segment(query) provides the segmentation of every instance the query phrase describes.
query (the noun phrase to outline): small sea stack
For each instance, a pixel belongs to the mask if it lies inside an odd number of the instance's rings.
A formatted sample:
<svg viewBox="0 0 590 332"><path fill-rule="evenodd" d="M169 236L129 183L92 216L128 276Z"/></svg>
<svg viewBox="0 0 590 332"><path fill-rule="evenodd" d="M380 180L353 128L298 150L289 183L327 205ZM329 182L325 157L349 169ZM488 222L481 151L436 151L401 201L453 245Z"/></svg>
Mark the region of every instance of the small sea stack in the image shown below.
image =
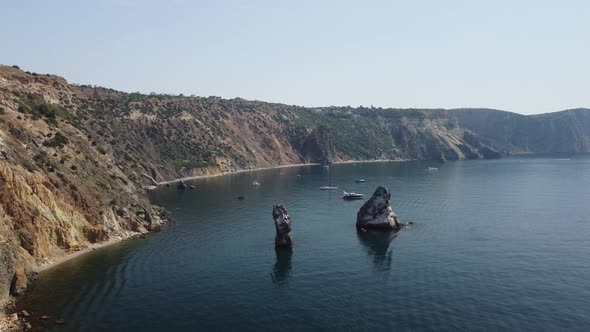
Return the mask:
<svg viewBox="0 0 590 332"><path fill-rule="evenodd" d="M179 180L177 184L178 191L179 190L184 190L188 187L187 186L183 180Z"/></svg>
<svg viewBox="0 0 590 332"><path fill-rule="evenodd" d="M291 221L290 217L287 212L286 208L282 204L273 205L273 211L272 213L276 230L275 243L275 248L279 249L282 248L291 249L293 245L293 235L291 229Z"/></svg>
<svg viewBox="0 0 590 332"><path fill-rule="evenodd" d="M357 215L357 220L356 225L357 229L363 229L367 230L371 229L389 231L396 231L400 229L404 226L395 214L390 206L390 201L391 195L389 190L383 186L379 186L375 191L372 196L360 209Z"/></svg>

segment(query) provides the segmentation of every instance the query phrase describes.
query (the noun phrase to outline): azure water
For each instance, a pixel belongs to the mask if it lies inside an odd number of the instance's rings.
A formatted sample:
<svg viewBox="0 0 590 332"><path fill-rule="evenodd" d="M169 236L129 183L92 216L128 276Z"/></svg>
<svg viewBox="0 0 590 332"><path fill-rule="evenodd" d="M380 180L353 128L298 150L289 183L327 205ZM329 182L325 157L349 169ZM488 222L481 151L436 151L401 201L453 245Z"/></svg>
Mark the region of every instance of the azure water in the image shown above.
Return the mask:
<svg viewBox="0 0 590 332"><path fill-rule="evenodd" d="M143 240L129 241L93 252L46 271L17 305L35 313L65 318L65 325L54 328L61 331L100 331L333 330L559 330L587 330L590 326L590 239L590 158L545 156L484 161L449 162L443 165L422 162L347 164L331 166L332 186L369 195L379 184L391 188L393 209L403 220L417 223L395 237L381 233L356 233L355 214L364 201L340 201L341 191L320 191L319 187L328 183L327 170L320 166L277 169L218 177L191 182L197 189L180 192L173 187L153 192L153 202L171 210L177 223ZM283 203L291 216L295 242L293 252L275 252L272 203ZM366 179L365 183L355 183L358 178ZM261 186L251 186L256 179ZM427 169L437 167L438 173Z"/></svg>

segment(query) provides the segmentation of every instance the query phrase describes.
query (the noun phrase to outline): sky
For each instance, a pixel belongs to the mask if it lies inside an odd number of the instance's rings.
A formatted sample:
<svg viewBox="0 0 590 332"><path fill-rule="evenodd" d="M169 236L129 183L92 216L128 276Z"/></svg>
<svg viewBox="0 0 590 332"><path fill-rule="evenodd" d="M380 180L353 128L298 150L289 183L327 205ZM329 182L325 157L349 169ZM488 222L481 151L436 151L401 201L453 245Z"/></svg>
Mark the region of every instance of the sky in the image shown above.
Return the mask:
<svg viewBox="0 0 590 332"><path fill-rule="evenodd" d="M306 106L365 106L407 108L442 108L479 107L494 108L526 114L543 113L578 107L590 107L590 1L498 0L461 1L457 0L354 1L340 0L257 1L119 0L74 1L58 0L0 0L0 63L39 73L58 74L72 83L99 85L129 92L151 92L206 96L237 97Z"/></svg>

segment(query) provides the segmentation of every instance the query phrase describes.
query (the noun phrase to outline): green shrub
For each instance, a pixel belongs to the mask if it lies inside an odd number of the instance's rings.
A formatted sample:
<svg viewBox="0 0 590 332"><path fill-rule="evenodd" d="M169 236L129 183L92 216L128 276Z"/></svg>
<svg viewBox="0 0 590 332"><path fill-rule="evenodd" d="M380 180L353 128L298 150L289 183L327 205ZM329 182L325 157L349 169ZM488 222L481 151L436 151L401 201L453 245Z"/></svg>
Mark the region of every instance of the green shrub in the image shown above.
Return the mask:
<svg viewBox="0 0 590 332"><path fill-rule="evenodd" d="M98 152L104 155L106 155L107 151L102 147L101 146L97 146L96 148Z"/></svg>
<svg viewBox="0 0 590 332"><path fill-rule="evenodd" d="M45 140L43 143L44 146L53 147L62 147L70 142L69 141L61 132L56 132L53 138Z"/></svg>
<svg viewBox="0 0 590 332"><path fill-rule="evenodd" d="M26 105L19 101L17 111L24 114L26 113L30 113L31 111L31 109Z"/></svg>
<svg viewBox="0 0 590 332"><path fill-rule="evenodd" d="M68 183L68 180L66 176L64 176L66 175L60 172L59 173L58 171L57 176L63 181L61 182Z"/></svg>
<svg viewBox="0 0 590 332"><path fill-rule="evenodd" d="M48 161L48 155L46 151L39 151L33 158L33 159L37 164L41 165L45 165Z"/></svg>

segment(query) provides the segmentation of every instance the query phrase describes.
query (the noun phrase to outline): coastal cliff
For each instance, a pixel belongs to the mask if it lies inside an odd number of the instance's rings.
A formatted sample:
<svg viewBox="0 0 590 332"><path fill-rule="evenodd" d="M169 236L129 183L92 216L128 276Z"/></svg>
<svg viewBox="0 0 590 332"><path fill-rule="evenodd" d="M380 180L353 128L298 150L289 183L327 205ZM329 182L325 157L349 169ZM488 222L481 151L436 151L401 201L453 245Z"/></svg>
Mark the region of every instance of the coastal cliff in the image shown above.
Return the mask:
<svg viewBox="0 0 590 332"><path fill-rule="evenodd" d="M57 76L31 73L12 67L0 66L0 261L0 300L6 300L9 295L22 293L41 267L58 257L116 237L122 238L159 229L159 211L150 205L144 189L167 180L198 175L213 175L240 170L300 163L385 159L464 159L493 158L513 152L588 152L590 148L587 122L588 112L578 111L553 117L549 115L528 117L512 115L517 122L505 125L504 112L486 110L484 120L478 120L475 111L420 110L338 107L309 108L247 100L129 93L98 87L74 85ZM534 139L538 133L525 132L531 126L540 131L548 129L557 144L540 143ZM525 145L518 137L530 137ZM521 128L518 121L522 121L526 128Z"/></svg>

